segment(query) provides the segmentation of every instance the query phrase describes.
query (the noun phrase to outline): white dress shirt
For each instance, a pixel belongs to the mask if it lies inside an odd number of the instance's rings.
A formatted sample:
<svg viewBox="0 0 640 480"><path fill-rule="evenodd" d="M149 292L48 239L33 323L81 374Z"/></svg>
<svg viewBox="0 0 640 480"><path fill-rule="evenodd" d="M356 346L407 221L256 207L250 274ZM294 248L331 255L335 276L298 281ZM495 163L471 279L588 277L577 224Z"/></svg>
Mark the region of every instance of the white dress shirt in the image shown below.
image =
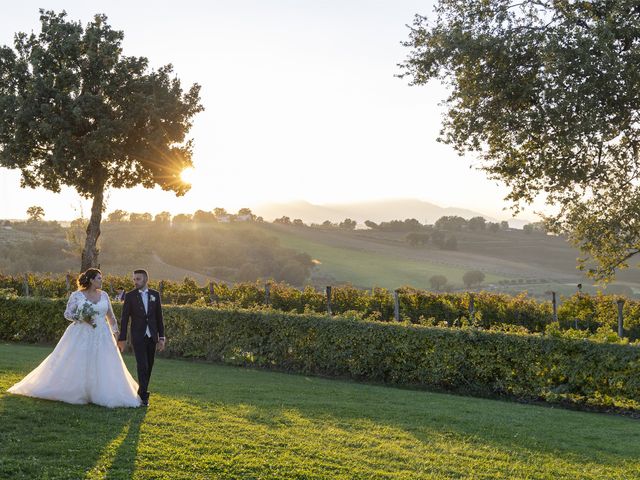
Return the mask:
<svg viewBox="0 0 640 480"><path fill-rule="evenodd" d="M149 292L147 287L143 290L138 290L141 294L144 307L145 311L145 313L149 313L148 312ZM147 326L145 335L151 339L151 335L150 330L148 324Z"/></svg>

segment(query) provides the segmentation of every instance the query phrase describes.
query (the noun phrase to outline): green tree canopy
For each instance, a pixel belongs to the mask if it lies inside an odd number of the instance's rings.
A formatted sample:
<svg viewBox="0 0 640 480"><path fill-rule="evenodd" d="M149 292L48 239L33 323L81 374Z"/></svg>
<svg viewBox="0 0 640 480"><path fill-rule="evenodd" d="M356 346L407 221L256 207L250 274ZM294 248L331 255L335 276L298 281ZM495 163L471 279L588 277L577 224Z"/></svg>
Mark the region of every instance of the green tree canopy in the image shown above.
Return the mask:
<svg viewBox="0 0 640 480"><path fill-rule="evenodd" d="M37 34L16 33L14 47L0 46L0 166L22 171L21 186L34 188L42 187L58 193L63 185L73 187L83 197L93 201L82 258L82 269L97 265L98 251L96 247L102 218L104 191L109 188L129 188L139 185L149 188L157 186L182 196L190 187L179 179L181 171L192 165L192 141L185 138L194 115L202 110L197 83L185 93L170 64L151 71L146 57L123 56L121 44L125 34L109 27L106 15L97 15L84 28L81 23L68 20L66 13L40 10L41 31Z"/></svg>
<svg viewBox="0 0 640 480"><path fill-rule="evenodd" d="M453 146L459 153L474 152L490 177L505 182L511 191L507 197L516 211L542 194L555 211L545 219L553 232L566 234L584 253L579 264L600 281L610 279L618 268L627 267L627 260L640 251L640 54L640 4L635 0L439 0L432 19L417 15L405 45L411 49L400 74L416 86L437 78L450 87L446 113L440 140Z"/></svg>

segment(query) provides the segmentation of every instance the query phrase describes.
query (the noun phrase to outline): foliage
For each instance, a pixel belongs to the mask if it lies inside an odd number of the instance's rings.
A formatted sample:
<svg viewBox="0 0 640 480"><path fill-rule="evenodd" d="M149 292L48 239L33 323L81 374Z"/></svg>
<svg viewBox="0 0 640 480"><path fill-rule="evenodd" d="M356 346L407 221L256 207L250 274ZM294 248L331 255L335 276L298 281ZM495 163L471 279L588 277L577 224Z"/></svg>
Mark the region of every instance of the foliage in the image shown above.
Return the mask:
<svg viewBox="0 0 640 480"><path fill-rule="evenodd" d="M433 290L441 290L448 282L447 278L443 275L433 275L429 280L430 285Z"/></svg>
<svg viewBox="0 0 640 480"><path fill-rule="evenodd" d="M343 377L399 385L436 388L476 395L505 396L529 400L542 400L592 407L640 410L640 347L602 343L591 341L516 333L485 332L474 328L454 329L369 321L313 314L297 314L263 310L221 309L165 306L164 313L168 343L165 355L201 359L245 366L249 365L307 374ZM51 342L58 339L68 324L62 316L64 300L0 299L0 339L28 342ZM353 303L348 289L336 302ZM446 301L440 307L453 313L456 306Z"/></svg>
<svg viewBox="0 0 640 480"><path fill-rule="evenodd" d="M425 233L411 232L406 235L405 239L410 245L414 246L423 245L428 245L430 238L430 233Z"/></svg>
<svg viewBox="0 0 640 480"><path fill-rule="evenodd" d="M460 231L467 226L467 221L463 217L457 216L442 216L434 224L435 228L439 230L443 230Z"/></svg>
<svg viewBox="0 0 640 480"><path fill-rule="evenodd" d="M484 281L485 277L484 273L478 270L472 270L466 272L463 276L463 282L465 287L469 288L475 285L480 284Z"/></svg>
<svg viewBox="0 0 640 480"><path fill-rule="evenodd" d="M522 293L516 296L486 292L475 292L474 297L474 327L489 330L500 330L521 327L530 333L544 333L553 321L550 303L540 302ZM244 282L231 285L213 282L209 285L200 286L187 277L181 283L151 278L150 287L162 291L163 303L180 305L193 304L201 306L214 305L218 307L263 308L267 305L265 282ZM558 324L561 331L574 330L579 333L568 333L591 338L607 338L611 341L621 341L608 333L617 333L617 300L622 297L609 295L587 295L580 293L560 300L558 310ZM401 318L414 324L462 327L469 317L470 298L468 293L436 293L408 287L398 289ZM349 285L338 285L332 287L332 313L340 315L348 314L363 319L372 319L390 322L394 320L394 301L392 292L384 288L361 290ZM327 309L326 294L308 285L301 290L282 282L269 281L270 287L269 305L278 311L304 313L324 313ZM30 274L26 276L31 296L65 298L67 294L66 277L47 277ZM632 341L640 340L640 301L626 299L623 309L625 337ZM104 275L103 288L113 295L120 288L129 290L133 288L131 277ZM24 277L0 275L0 290L19 295L24 295ZM436 278L441 290L447 290L446 280ZM73 276L70 280L70 288L75 289Z"/></svg>
<svg viewBox="0 0 640 480"><path fill-rule="evenodd" d="M38 222L42 220L45 214L44 210L42 207L38 206L32 206L27 209L28 222Z"/></svg>
<svg viewBox="0 0 640 480"><path fill-rule="evenodd" d="M366 226L371 229L383 231L410 232L414 232L431 228L430 226L424 225L414 218L402 220L398 220L384 221L378 224L369 220L365 221Z"/></svg>
<svg viewBox="0 0 640 480"><path fill-rule="evenodd" d="M33 188L42 187L58 193L63 185L73 187L82 197L94 199L82 259L81 270L97 265L97 241L100 234L104 192L108 188L129 188L140 185L150 189L157 185L182 195L190 188L180 180L180 172L191 164L192 142L184 140L193 116L203 109L199 102L199 87L196 83L185 93L170 64L148 72L148 60L143 57L127 57L122 55L123 32L112 30L105 15L97 15L84 28L79 22L69 21L64 13L40 10L41 32L29 34L20 32L15 35L14 47L0 47L0 166L21 171L21 186Z"/></svg>
<svg viewBox="0 0 640 480"><path fill-rule="evenodd" d="M510 189L507 199L512 201L516 210L540 196L558 211L546 218L547 226L555 233L564 234L584 252L579 264L597 279L608 280L640 250L640 230L637 220L640 209L640 187L637 181L640 170L639 142L640 138L640 71L637 66L640 55L640 8L637 1L526 0L521 2L504 0L439 0L432 19L417 15L405 46L411 49L400 76L409 78L411 84L422 85L436 78L446 83L450 91L440 140L451 145L460 153L478 152L483 169L493 178L503 181Z"/></svg>
<svg viewBox="0 0 640 480"><path fill-rule="evenodd" d="M348 230L353 230L357 227L357 223L356 221L349 218L346 218L344 221L340 222L338 226L343 229Z"/></svg>

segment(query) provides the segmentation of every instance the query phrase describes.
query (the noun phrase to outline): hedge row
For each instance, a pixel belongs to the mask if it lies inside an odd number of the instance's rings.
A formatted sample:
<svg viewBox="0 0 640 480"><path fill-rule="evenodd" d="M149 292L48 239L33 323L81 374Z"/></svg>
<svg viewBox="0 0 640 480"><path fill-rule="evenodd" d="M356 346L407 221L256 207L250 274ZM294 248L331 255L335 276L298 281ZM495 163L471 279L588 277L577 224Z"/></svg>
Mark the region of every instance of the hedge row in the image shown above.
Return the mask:
<svg viewBox="0 0 640 480"><path fill-rule="evenodd" d="M524 294L514 296L496 293L479 292L473 294L475 310L474 326L486 329L501 325L511 325L523 327L530 333L543 333L553 321L551 302L540 302ZM213 284L213 297L208 286L199 286L192 280L186 279L182 282L162 281L163 303L205 306L213 303L220 307L237 308L252 308L265 305L265 283L241 283L231 286L224 284ZM403 286L399 291L400 314L402 319L415 324L432 325L444 322L449 326L458 325L461 319L469 317L470 293L437 293ZM563 329L571 328L593 333L603 326L612 331L617 331L617 311L616 300L620 297L600 295L593 296L578 293L570 297L562 298L558 310L559 325ZM332 312L368 320L389 321L394 319L393 292L383 288L364 290L347 285L333 287ZM272 308L285 312L308 313L325 313L327 305L325 293L308 286L301 290L283 283L272 283L270 290L270 304ZM43 297L66 297L66 281L64 277L50 277L27 275L31 294ZM625 336L633 341L640 339L640 301L627 299L624 306ZM0 275L0 289L18 294L22 294L24 278ZM105 276L104 288L108 291L114 291L118 288L133 289L130 277ZM160 282L152 281L150 287L160 289Z"/></svg>
<svg viewBox="0 0 640 480"><path fill-rule="evenodd" d="M352 378L398 385L440 389L484 396L507 396L527 400L542 400L586 406L640 411L640 348L635 346L599 343L527 334L494 333L471 328L457 329L358 320L314 314L304 315L265 310L246 310L167 306L165 312L168 356L201 359L238 365L250 365L300 373ZM0 340L28 342L56 342L69 323L62 317L64 300L0 299Z"/></svg>

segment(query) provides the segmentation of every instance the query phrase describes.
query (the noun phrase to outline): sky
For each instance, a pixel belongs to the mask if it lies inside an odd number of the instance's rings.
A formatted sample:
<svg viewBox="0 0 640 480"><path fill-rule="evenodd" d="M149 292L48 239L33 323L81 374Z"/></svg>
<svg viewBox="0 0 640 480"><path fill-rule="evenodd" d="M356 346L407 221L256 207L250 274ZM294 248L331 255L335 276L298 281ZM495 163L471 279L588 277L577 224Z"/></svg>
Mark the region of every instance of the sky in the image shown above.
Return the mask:
<svg viewBox="0 0 640 480"><path fill-rule="evenodd" d="M202 86L201 97L205 111L197 115L188 137L195 141L193 188L182 197L156 189L109 190L106 213L116 209L155 213L166 210L174 214L222 207L233 213L243 207L255 208L264 203L304 200L316 204L340 203L395 198L415 198L446 206L467 208L498 218L508 218L505 187L487 179L473 156L459 157L450 146L437 143L446 91L438 82L410 88L406 79L395 78L408 51L402 44L415 13L431 14L433 1L391 0L311 0L113 1L24 1L5 6L0 20L0 44L11 45L15 31L39 31L38 9L66 10L71 20L89 21L95 13L106 13L112 27L125 32L124 55L146 56L154 69L171 62L185 89L195 81ZM69 220L90 212L90 205L68 187L59 193L20 188L19 171L0 169L0 218L24 218L29 205L44 206L46 219ZM539 205L524 212L530 218Z"/></svg>

